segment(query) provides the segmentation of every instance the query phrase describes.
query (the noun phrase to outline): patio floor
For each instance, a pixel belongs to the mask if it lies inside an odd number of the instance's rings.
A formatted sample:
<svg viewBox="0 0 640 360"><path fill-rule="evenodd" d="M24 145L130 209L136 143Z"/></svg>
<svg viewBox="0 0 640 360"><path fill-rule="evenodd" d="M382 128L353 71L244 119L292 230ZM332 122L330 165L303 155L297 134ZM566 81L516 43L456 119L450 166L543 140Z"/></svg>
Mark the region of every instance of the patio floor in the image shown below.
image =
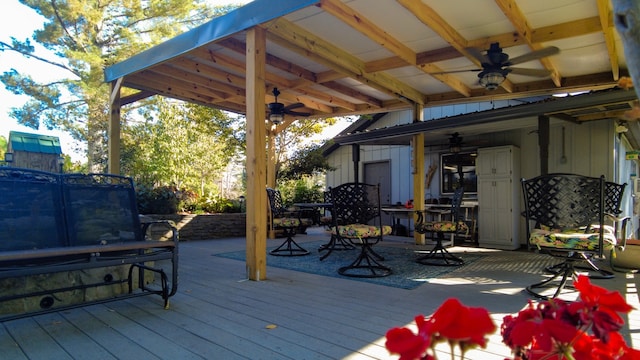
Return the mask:
<svg viewBox="0 0 640 360"><path fill-rule="evenodd" d="M499 325L505 314L518 312L530 298L523 290L524 286L538 281L543 273L541 267L527 261L534 258L533 254L519 251L510 252L457 247L454 251L487 251L489 255L474 263L432 280L412 290L400 289L336 277L328 277L268 266L267 281L246 281L245 262L218 257L211 254L242 250L245 246L244 238L184 242L180 245L180 280L178 293L172 298L170 310L164 310L160 297L152 296L124 300L5 322L0 325L0 346L2 358L13 359L346 359L395 359L384 348L384 334L390 327L409 325L417 314L430 314L448 297L458 297L465 305L486 307ZM592 280L595 284L621 292L630 304L639 309L638 289L640 285L640 275L617 273L614 280ZM494 333L487 348L468 352L465 358L482 360L503 359L511 354L499 335ZM623 333L634 348L640 348L640 310L629 314ZM322 230L313 228L305 235L299 235L295 238L302 243L327 239ZM413 238L390 237L385 240L385 246L412 244ZM269 240L268 246L279 245L279 240ZM451 358L443 353L441 359ZM314 250L310 256L319 256Z"/></svg>

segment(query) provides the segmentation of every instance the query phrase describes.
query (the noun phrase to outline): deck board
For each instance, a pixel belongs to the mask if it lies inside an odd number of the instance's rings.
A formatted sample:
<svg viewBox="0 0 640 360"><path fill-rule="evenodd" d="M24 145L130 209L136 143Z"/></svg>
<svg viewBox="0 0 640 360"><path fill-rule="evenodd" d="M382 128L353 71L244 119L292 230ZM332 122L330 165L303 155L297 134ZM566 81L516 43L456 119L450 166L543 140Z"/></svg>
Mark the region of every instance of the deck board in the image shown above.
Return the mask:
<svg viewBox="0 0 640 360"><path fill-rule="evenodd" d="M38 323L35 318L25 318L10 322L7 326L7 330L19 345L25 356L29 359L57 359L64 360L72 358Z"/></svg>
<svg viewBox="0 0 640 360"><path fill-rule="evenodd" d="M244 249L244 239L221 239L181 243L180 249L180 280L178 293L171 298L170 309L165 310L160 296L148 296L95 305L0 323L0 346L7 358L16 359L235 359L355 359L359 360L394 359L384 348L384 333L392 327L410 325L417 314L429 315L448 297L457 297L468 306L483 306L490 310L498 325L505 314L516 312L526 305L529 297L521 291L524 286L539 279L542 271L536 263L528 267L521 265L534 254L509 252L499 252L477 262L467 271L456 271L411 290L383 286L336 277L329 277L269 267L266 281L246 281L245 262L214 256L212 254ZM625 294L630 303L637 305L640 282L635 274L619 274L615 280L594 281L599 285L621 291L629 290ZM490 337L487 348L470 351L465 358L473 360L501 360L509 356L509 349L503 345L499 333ZM624 334L628 340L637 341L638 309L630 315ZM322 239L322 233L296 237L303 243ZM447 345L438 346L441 358L449 358ZM405 247L410 239L400 240L395 243ZM316 249L310 248L313 256L318 256ZM278 245L270 240L267 246Z"/></svg>
<svg viewBox="0 0 640 360"><path fill-rule="evenodd" d="M83 332L68 322L59 313L54 313L41 316L33 317L37 322L52 338L57 343L68 353L71 358L79 360L111 360L116 358L103 347L99 344L91 339Z"/></svg>

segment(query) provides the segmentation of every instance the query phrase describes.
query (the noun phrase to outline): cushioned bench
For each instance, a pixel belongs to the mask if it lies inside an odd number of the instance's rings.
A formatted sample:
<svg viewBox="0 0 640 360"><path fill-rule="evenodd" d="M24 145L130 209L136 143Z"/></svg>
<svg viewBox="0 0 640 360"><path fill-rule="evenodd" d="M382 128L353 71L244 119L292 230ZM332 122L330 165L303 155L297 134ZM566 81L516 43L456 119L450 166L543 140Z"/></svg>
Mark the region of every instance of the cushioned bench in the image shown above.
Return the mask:
<svg viewBox="0 0 640 360"><path fill-rule="evenodd" d="M140 222L135 196L133 181L126 177L102 174L56 174L27 169L0 167L0 191L3 195L0 204L0 319L5 320L28 315L135 296L157 294L161 296L167 308L169 299L177 290L179 236L176 226L168 221ZM164 240L152 240L146 235L150 226L167 228Z"/></svg>

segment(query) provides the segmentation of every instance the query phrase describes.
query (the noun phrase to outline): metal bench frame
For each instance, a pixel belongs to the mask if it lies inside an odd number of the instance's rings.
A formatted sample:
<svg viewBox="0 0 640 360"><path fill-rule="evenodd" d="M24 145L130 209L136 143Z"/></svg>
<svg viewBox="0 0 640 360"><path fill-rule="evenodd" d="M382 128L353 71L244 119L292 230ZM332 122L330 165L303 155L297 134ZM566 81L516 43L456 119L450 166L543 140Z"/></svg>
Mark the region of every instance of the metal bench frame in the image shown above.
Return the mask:
<svg viewBox="0 0 640 360"><path fill-rule="evenodd" d="M177 228L171 221L156 221L140 224L132 179L122 176L102 174L54 174L28 169L0 167L0 188L5 190L22 186L37 196L39 188L54 195L47 205L54 215L57 234L51 234L51 243L22 241L29 238L29 233L38 231L38 211L32 215L36 220L30 228L18 228L22 236L4 227L0 228L1 243L0 258L0 280L19 277L128 265L128 278L116 279L108 273L102 281L88 284L73 284L51 287L43 283L40 290L19 292L0 296L0 307L4 302L24 298L40 298L40 310L0 315L1 321L126 298L151 294L161 295L166 309L169 304L169 298L176 293L178 282L178 249L179 237ZM117 202L116 212L120 211L131 226L120 239L117 234L106 240L97 233L91 243L81 242L77 227L80 221L73 212L79 209L72 204L71 194L77 189L101 191L116 191L123 201ZM55 295L59 293L124 283L128 284L128 292L112 297L76 303L64 303ZM10 224L14 219L8 218L8 211L25 212L27 207L6 194L2 206L5 216L4 221ZM148 240L148 229L155 224L165 227L170 235L168 240ZM145 272L155 273L159 278L160 285L148 285L145 280ZM158 262L166 259L171 263L168 269L153 266L151 262ZM138 269L136 278L133 269ZM114 203L106 201L112 208ZM99 205L99 199L93 203Z"/></svg>

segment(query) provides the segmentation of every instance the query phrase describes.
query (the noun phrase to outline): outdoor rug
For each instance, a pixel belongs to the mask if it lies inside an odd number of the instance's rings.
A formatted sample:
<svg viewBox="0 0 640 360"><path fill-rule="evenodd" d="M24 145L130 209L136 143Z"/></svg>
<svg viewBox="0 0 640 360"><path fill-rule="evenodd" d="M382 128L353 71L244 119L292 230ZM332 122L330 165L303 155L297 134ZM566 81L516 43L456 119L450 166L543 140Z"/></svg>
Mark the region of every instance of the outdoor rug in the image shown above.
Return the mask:
<svg viewBox="0 0 640 360"><path fill-rule="evenodd" d="M362 278L348 277L338 274L338 269L351 263L357 257L359 249L343 251L334 251L321 262L319 258L324 252L320 253L316 250L326 242L324 241L302 243L301 246L310 251L311 255L287 257L267 255L267 265L270 266L325 276L367 282L387 286L406 289L414 289L430 280L451 272L462 269L487 255L468 253L455 254L464 259L465 264L461 266L434 266L422 265L415 262L416 258L424 254L425 252L416 253L416 248L411 246L388 246L378 245L374 246L374 250L386 259L380 263L391 268L393 272L390 276L378 278ZM216 256L237 260L245 261L245 250L240 251L214 254ZM269 247L268 251L276 247Z"/></svg>

